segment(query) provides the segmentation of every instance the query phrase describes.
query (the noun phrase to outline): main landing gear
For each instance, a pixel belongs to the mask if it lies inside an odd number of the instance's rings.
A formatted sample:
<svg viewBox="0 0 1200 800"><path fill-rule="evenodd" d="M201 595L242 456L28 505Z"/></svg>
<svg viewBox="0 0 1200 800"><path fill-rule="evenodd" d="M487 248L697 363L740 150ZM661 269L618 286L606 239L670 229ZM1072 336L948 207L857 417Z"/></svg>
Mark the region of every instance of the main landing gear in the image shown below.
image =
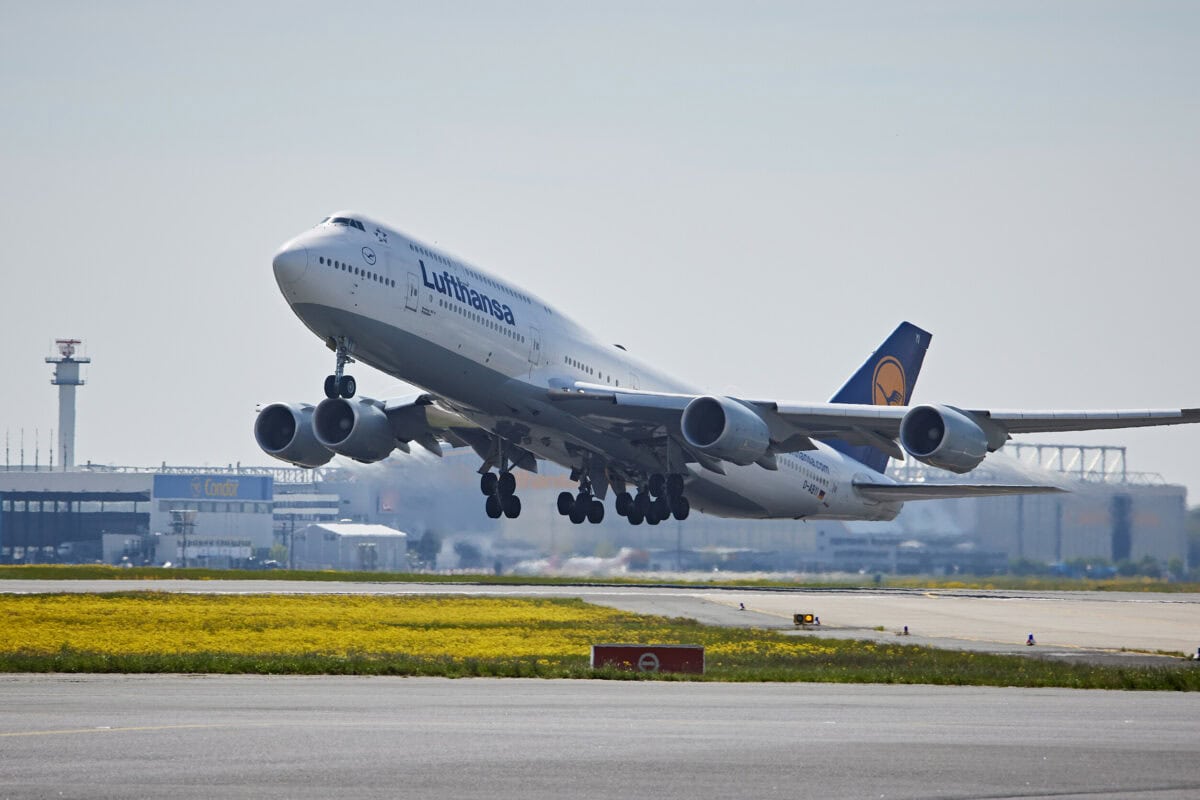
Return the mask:
<svg viewBox="0 0 1200 800"><path fill-rule="evenodd" d="M672 517L682 521L690 515L690 503L684 495L684 480L681 474L666 475L652 474L635 496L624 490L615 496L615 508L617 515L625 517L632 525L640 525L643 521L653 526ZM560 515L567 516L575 525L587 521L594 524L603 521L605 508L602 502L594 496L590 482L584 477L577 493L561 492L557 499L557 509Z"/></svg>
<svg viewBox="0 0 1200 800"><path fill-rule="evenodd" d="M480 487L482 492L487 498L485 505L485 510L488 517L494 519L504 516L510 519L516 519L521 513L521 502L519 497L515 495L516 481L512 472L505 470L498 474L490 471L481 475Z"/></svg>
<svg viewBox="0 0 1200 800"><path fill-rule="evenodd" d="M672 517L681 521L686 519L690 513L690 503L684 495L684 480L682 475L675 474L667 475L655 474L650 476L645 485L640 487L636 495L632 495L628 492L620 492L616 498L615 508L618 514L625 517L632 525L640 525L643 521L653 526Z"/></svg>
<svg viewBox="0 0 1200 800"><path fill-rule="evenodd" d="M580 487L577 494L573 495L569 492L561 492L557 499L557 509L560 514L569 518L573 524L581 524L586 520L593 524L601 523L605 514L605 507L602 501L596 498L593 493L590 481L586 478L580 481Z"/></svg>
<svg viewBox="0 0 1200 800"><path fill-rule="evenodd" d="M348 399L354 397L356 390L356 381L353 376L344 374L345 365L355 361L351 356L353 348L353 342L346 337L337 337L335 347L336 361L335 374L327 376L324 383L324 392L327 398L334 399L341 397Z"/></svg>

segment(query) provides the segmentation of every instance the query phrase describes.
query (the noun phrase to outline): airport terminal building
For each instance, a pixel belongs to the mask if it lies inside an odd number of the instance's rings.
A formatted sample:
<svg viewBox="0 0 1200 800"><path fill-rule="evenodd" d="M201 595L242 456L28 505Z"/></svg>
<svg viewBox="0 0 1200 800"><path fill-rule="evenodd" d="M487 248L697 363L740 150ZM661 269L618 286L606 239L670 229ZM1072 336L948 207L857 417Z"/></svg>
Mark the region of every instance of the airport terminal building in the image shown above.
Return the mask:
<svg viewBox="0 0 1200 800"><path fill-rule="evenodd" d="M90 466L64 471L37 469L10 469L0 473L0 563L91 562L182 563L186 554L191 564L245 561L274 545L273 506L273 476L233 470L111 468Z"/></svg>
<svg viewBox="0 0 1200 800"><path fill-rule="evenodd" d="M452 545L464 539L483 552L484 563L508 565L541 554L590 556L629 547L648 552L650 568L671 569L991 574L1020 559L1046 563L1099 558L1112 563L1153 558L1160 564L1187 559L1186 489L1155 476L1126 471L1124 448L1009 445L1007 458L1048 472L1070 491L1059 494L913 502L893 522L767 521L728 520L696 514L686 521L632 527L614 515L599 525L573 525L553 507L557 492L574 488L564 469L539 463L539 473L518 475L526 510L518 520L490 520L464 499L478 494L477 458L469 450L447 450L444 457L399 454L375 465L339 464L308 471L289 467L163 467L152 469L88 465L65 471L12 467L0 472L0 563L88 562L244 566L275 560L286 566L300 550L311 526L338 523L377 525L408 532L407 543L433 533L445 542L438 567L456 566ZM305 564L399 564L396 539L387 545L389 556L370 562L358 556L304 554ZM926 482L959 480L957 476L909 464L893 469L897 478Z"/></svg>

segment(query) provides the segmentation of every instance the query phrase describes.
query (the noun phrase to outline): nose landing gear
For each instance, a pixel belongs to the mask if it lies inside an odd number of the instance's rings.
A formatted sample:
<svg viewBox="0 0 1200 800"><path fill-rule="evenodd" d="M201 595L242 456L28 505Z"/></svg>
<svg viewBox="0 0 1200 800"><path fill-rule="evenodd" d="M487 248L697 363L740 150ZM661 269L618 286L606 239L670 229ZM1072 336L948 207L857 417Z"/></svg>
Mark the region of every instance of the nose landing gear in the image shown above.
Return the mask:
<svg viewBox="0 0 1200 800"><path fill-rule="evenodd" d="M335 350L336 362L335 373L326 377L324 384L324 392L327 398L334 399L341 397L349 399L356 395L356 381L353 376L344 374L345 365L349 363L355 363L351 355L354 345L352 340L347 337L338 337L335 341Z"/></svg>

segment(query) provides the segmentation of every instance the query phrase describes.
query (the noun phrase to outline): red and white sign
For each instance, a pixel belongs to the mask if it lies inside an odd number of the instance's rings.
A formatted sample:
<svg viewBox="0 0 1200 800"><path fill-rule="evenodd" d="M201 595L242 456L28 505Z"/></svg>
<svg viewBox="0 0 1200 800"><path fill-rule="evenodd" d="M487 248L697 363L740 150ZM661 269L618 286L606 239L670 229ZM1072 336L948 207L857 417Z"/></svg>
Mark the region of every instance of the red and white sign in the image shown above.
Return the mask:
<svg viewBox="0 0 1200 800"><path fill-rule="evenodd" d="M646 672L670 672L703 674L705 670L704 646L691 645L602 644L591 646L591 668L611 667L624 670Z"/></svg>

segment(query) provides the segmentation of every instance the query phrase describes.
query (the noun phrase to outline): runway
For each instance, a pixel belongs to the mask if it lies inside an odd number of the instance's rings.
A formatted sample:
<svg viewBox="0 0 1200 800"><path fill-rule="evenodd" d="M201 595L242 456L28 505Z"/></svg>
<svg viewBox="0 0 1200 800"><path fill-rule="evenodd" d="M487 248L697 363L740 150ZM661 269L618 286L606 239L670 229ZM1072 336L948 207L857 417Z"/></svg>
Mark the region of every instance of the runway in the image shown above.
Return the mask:
<svg viewBox="0 0 1200 800"><path fill-rule="evenodd" d="M876 589L781 589L650 586L572 586L280 581L99 580L76 581L0 580L0 592L28 593L65 592L156 591L202 593L454 594L571 597L639 613L691 618L707 624L780 629L806 635L898 641L897 635L906 625L911 633L901 641L911 644L1102 663L1177 666L1186 662L1159 653L1193 654L1200 645L1200 594ZM796 612L812 612L822 619L820 628L797 632L790 621ZM1030 632L1035 636L1035 647L1024 645Z"/></svg>
<svg viewBox="0 0 1200 800"><path fill-rule="evenodd" d="M723 684L325 677L0 675L0 798L319 797L524 798L600 797L919 798L1192 798L1200 795L1200 739L1196 735L1200 695L1058 690L807 684Z"/></svg>
<svg viewBox="0 0 1200 800"><path fill-rule="evenodd" d="M306 797L557 798L568 796L907 798L1190 798L1200 795L1200 694L823 684L764 684L202 675L0 675L0 799L35 797L97 798ZM775 628L796 634L897 640L893 629L909 623L912 643L1200 668L1182 660L1122 653L1118 648L1196 637L1200 596L1155 594L721 589L708 587L519 586L265 581L0 581L0 592L91 592L147 590L199 593L322 593L523 595L569 597L645 613L692 617L708 624ZM795 631L789 619L796 610L821 614L820 632ZM1050 641L1032 648L1021 645L1024 628L1036 625Z"/></svg>

